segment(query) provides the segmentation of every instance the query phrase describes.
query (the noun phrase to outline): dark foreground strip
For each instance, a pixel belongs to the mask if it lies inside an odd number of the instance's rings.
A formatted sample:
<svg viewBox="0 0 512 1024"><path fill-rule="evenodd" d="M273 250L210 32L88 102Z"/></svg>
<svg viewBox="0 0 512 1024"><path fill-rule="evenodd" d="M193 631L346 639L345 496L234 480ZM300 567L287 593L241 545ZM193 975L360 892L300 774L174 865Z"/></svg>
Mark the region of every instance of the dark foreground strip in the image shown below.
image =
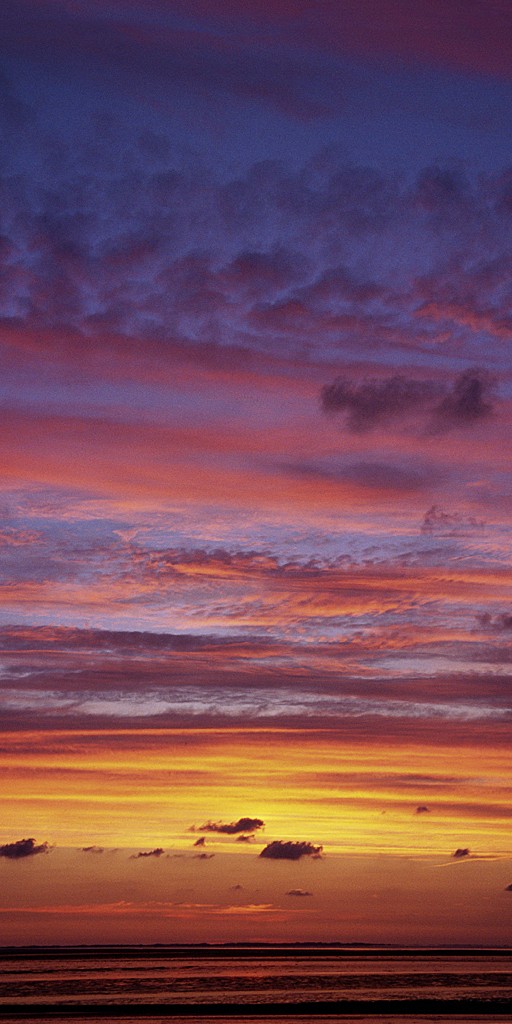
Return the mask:
<svg viewBox="0 0 512 1024"><path fill-rule="evenodd" d="M116 1005L100 1004L72 1004L60 1005L39 1003L22 1006L18 1004L4 1004L0 1006L0 1020L7 1017L36 1021L45 1018L73 1017L86 1019L91 1017L111 1019L126 1017L136 1018L153 1017L202 1017L206 1018L225 1017L272 1017L291 1016L312 1018L337 1014L360 1016L373 1015L378 1019L381 1015L400 1016L419 1014L440 1014L444 1016L497 1015L507 1015L510 1021L512 1013L510 999L470 1000L444 1000L440 999L404 1000L361 1001L351 1000L280 1003L234 1004L217 1003L213 1004L121 1004Z"/></svg>

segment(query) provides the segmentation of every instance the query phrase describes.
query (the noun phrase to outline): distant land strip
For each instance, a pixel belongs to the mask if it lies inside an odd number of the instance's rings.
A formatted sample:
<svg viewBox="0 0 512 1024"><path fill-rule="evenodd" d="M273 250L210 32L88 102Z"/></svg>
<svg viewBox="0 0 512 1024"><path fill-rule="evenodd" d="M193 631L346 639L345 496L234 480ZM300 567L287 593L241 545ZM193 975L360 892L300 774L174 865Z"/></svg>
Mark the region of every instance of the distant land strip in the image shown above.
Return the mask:
<svg viewBox="0 0 512 1024"><path fill-rule="evenodd" d="M512 955L512 946L484 947L473 946L435 947L423 946L399 947L390 945L354 943L349 944L337 943L256 944L240 943L236 944L162 944L150 945L34 946L0 946L0 961L16 960L20 958L37 960L57 959L61 960L106 958L110 960L121 959L195 958L199 959L234 958L304 958L334 956L356 959L388 958L393 959L434 957L455 958L462 956L496 957Z"/></svg>
<svg viewBox="0 0 512 1024"><path fill-rule="evenodd" d="M359 1016L364 1015L373 1015L378 1019L381 1015L407 1016L435 1014L468 1016L473 1015L507 1015L510 1020L510 999L491 998L487 999L435 999L349 1000L255 1003L215 1003L115 1004L34 1004L4 1004L0 1006L0 1018L39 1021L43 1018L99 1018L112 1019L124 1017L136 1018L155 1017L202 1017L206 1018L225 1017L271 1017L292 1016L314 1018L336 1014Z"/></svg>

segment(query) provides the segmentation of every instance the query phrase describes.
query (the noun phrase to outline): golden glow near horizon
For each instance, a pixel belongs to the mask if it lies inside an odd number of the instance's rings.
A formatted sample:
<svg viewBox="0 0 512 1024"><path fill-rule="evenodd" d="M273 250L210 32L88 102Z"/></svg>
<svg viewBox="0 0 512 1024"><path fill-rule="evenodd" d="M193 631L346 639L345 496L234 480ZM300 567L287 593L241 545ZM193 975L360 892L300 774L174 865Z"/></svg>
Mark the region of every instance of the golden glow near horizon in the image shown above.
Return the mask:
<svg viewBox="0 0 512 1024"><path fill-rule="evenodd" d="M0 803L4 825L0 837L6 843L14 832L31 829L57 845L168 846L179 849L191 846L191 828L210 820L224 822L246 816L263 818L267 827L247 847L252 850L273 839L307 839L342 853L450 854L452 846L468 847L484 855L510 853L510 752L507 747L481 747L477 762L471 743L442 746L442 764L434 736L429 743L352 740L334 730L201 729L197 730L134 730L46 732L1 735L0 776L4 781ZM231 850L233 838L214 834L207 839L217 849Z"/></svg>
<svg viewBox="0 0 512 1024"><path fill-rule="evenodd" d="M386 942L507 942L510 913L510 751L507 745L481 747L477 763L469 743L437 747L434 743L354 741L334 730L228 729L56 731L1 734L1 840L8 843L14 835L49 843L48 849L17 860L0 856L0 942L37 942L157 941L316 940ZM297 860L261 858L265 845L278 841L323 846L321 857L306 855ZM265 821L252 829L252 839L201 828L206 824L231 824L245 817Z"/></svg>

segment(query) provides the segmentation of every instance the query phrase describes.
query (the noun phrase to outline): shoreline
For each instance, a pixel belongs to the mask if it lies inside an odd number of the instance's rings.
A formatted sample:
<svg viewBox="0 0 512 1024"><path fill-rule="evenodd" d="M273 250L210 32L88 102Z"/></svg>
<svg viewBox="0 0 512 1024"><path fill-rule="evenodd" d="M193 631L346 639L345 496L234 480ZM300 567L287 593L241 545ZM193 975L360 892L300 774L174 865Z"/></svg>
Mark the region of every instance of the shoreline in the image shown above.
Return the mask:
<svg viewBox="0 0 512 1024"><path fill-rule="evenodd" d="M353 1016L374 1015L376 1019L385 1015L404 1016L441 1014L466 1016L489 1015L510 1015L510 1000L497 998L486 1000L453 999L351 1000L256 1003L209 1003L197 1004L187 1003L91 1004L69 1003L59 1005L42 1003L24 1004L5 1004L0 1007L0 1020L10 1017L21 1020L38 1020L45 1018L77 1017L85 1019L93 1017L111 1019L129 1016L133 1018L157 1017L239 1017L273 1017L290 1016L314 1018L337 1015Z"/></svg>
<svg viewBox="0 0 512 1024"><path fill-rule="evenodd" d="M226 944L186 944L122 945L116 944L96 945L0 946L0 959L39 958L92 958L107 956L111 959L121 958L172 957L250 957L254 956L274 958L279 956L310 957L340 954L345 957L361 958L378 956L403 957L441 956L446 957L471 956L506 956L512 953L512 946L404 946L360 944L323 943L271 944L230 943Z"/></svg>

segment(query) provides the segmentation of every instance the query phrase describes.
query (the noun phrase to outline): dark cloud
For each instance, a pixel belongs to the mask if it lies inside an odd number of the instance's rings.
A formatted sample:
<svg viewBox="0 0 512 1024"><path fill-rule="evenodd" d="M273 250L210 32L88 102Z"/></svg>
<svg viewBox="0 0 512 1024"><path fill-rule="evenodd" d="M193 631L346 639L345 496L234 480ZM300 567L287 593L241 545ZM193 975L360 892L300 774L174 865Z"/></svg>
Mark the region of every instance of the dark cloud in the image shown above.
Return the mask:
<svg viewBox="0 0 512 1024"><path fill-rule="evenodd" d="M512 892L512 883L511 883L505 887L505 891L509 891Z"/></svg>
<svg viewBox="0 0 512 1024"><path fill-rule="evenodd" d="M476 368L466 370L456 378L450 387L427 380L423 381L396 375L385 380L365 380L357 382L339 377L332 383L323 387L321 391L321 405L324 413L345 414L345 425L351 432L360 433L371 430L386 422L413 419L422 429L432 433L443 433L458 427L471 426L491 415L493 410L494 379L484 370Z"/></svg>
<svg viewBox="0 0 512 1024"><path fill-rule="evenodd" d="M156 651L196 651L208 646L209 640L207 636L189 636L184 634L160 633L145 631L114 631L106 629L84 629L71 627L35 626L28 630L21 627L13 627L1 631L0 636L4 649L29 650L35 645L41 650L99 651L114 652L119 655L132 653L143 654L146 650L152 657ZM114 552L109 551L109 555L113 558Z"/></svg>
<svg viewBox="0 0 512 1024"><path fill-rule="evenodd" d="M426 511L421 528L421 532L427 534L444 534L450 536L457 536L473 530L483 528L485 524L481 521L472 516L456 511L445 511L438 504L434 504Z"/></svg>
<svg viewBox="0 0 512 1024"><path fill-rule="evenodd" d="M255 837L254 834L245 835L243 834L238 836L237 837L236 841L242 843L248 843L252 841Z"/></svg>
<svg viewBox="0 0 512 1024"><path fill-rule="evenodd" d="M101 854L105 852L104 848L96 845L92 845L85 847L81 848L81 852L92 853L97 854Z"/></svg>
<svg viewBox="0 0 512 1024"><path fill-rule="evenodd" d="M0 856L12 860L16 860L39 854L44 854L48 852L50 848L47 842L37 845L34 838L27 838L0 846Z"/></svg>
<svg viewBox="0 0 512 1024"><path fill-rule="evenodd" d="M324 413L347 413L346 424L351 431L362 432L372 429L384 421L401 417L431 401L437 390L431 383L413 380L400 375L396 375L387 380L367 380L357 383L339 377L332 384L323 386L321 393L321 402Z"/></svg>
<svg viewBox="0 0 512 1024"><path fill-rule="evenodd" d="M477 619L480 625L484 628L499 632L507 632L512 630L512 613L508 612L504 612L493 616L489 613L483 613L477 616Z"/></svg>
<svg viewBox="0 0 512 1024"><path fill-rule="evenodd" d="M284 841L276 840L267 845L261 852L259 856L264 858L280 860L287 860L296 861L305 856L310 856L316 859L320 858L323 850L322 846L316 846L308 841Z"/></svg>
<svg viewBox="0 0 512 1024"><path fill-rule="evenodd" d="M206 843L206 841L205 837L199 837L193 844L194 847L204 847Z"/></svg>
<svg viewBox="0 0 512 1024"><path fill-rule="evenodd" d="M469 369L459 376L448 393L436 407L434 411L433 426L440 430L461 426L470 426L477 422L490 416L493 411L492 401L494 382L490 374L483 369Z"/></svg>
<svg viewBox="0 0 512 1024"><path fill-rule="evenodd" d="M202 852L204 853L199 853L194 855L194 859L204 860L208 860L212 859L215 855L214 853L210 853Z"/></svg>
<svg viewBox="0 0 512 1024"><path fill-rule="evenodd" d="M299 888L295 888L290 890L286 894L287 896L300 897L308 897L313 895L310 891Z"/></svg>
<svg viewBox="0 0 512 1024"><path fill-rule="evenodd" d="M469 848L457 848L452 855L453 858L460 859L467 858L470 854Z"/></svg>
<svg viewBox="0 0 512 1024"><path fill-rule="evenodd" d="M235 835L263 828L265 824L263 820L256 818L242 817L238 821L230 823L214 822L208 821L198 828L197 831L200 831L230 835Z"/></svg>
<svg viewBox="0 0 512 1024"><path fill-rule="evenodd" d="M136 854L131 855L130 859L135 859L156 857L157 858L161 857L164 853L163 848L154 848L156 849L147 852L143 851L139 852Z"/></svg>
<svg viewBox="0 0 512 1024"><path fill-rule="evenodd" d="M418 814L430 813L430 809L428 806L424 805L419 805L416 809L415 813Z"/></svg>

